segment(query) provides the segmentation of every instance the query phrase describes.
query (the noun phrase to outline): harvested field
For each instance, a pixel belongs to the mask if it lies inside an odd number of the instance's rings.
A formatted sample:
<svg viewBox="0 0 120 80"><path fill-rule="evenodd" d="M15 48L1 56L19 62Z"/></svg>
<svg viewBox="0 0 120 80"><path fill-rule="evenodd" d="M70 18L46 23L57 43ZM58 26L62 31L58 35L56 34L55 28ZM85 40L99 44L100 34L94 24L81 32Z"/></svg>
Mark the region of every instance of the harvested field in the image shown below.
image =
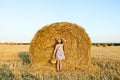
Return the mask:
<svg viewBox="0 0 120 80"><path fill-rule="evenodd" d="M8 45L0 45L0 79L3 80L23 80L43 80L60 80L58 79L65 80L76 80L80 79L89 80L120 80L120 46L116 46L100 47L93 46L91 49L91 58L90 58L93 65L97 67L99 69L92 69L93 71L86 70L82 70L82 69L78 71L77 69L74 71L69 72L65 71L59 72L50 72L44 71L43 73L39 72L39 68L35 64L36 68L32 66L31 65L29 59L29 54L28 56L29 49L29 45L16 45L12 46ZM65 75L62 75L63 74Z"/></svg>

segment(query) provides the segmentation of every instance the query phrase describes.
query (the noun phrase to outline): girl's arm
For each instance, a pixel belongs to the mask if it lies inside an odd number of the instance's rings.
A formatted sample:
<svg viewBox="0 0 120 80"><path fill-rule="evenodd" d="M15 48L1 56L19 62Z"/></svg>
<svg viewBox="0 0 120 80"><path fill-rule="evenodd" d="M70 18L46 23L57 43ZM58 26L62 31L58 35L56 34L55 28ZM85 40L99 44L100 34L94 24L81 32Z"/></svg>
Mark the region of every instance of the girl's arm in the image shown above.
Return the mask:
<svg viewBox="0 0 120 80"><path fill-rule="evenodd" d="M62 37L63 43L64 45L66 42L67 41L63 38Z"/></svg>
<svg viewBox="0 0 120 80"><path fill-rule="evenodd" d="M54 50L53 57L54 58L55 58L56 48L57 50L57 45L56 45Z"/></svg>

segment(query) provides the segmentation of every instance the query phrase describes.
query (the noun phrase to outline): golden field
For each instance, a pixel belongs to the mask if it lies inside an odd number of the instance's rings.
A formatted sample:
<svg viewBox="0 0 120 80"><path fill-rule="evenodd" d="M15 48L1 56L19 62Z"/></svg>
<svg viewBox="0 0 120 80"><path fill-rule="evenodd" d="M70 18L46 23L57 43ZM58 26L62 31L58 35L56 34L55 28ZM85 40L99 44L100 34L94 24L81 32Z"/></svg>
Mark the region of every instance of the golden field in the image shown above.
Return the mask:
<svg viewBox="0 0 120 80"><path fill-rule="evenodd" d="M63 71L58 73L58 72L51 73L51 74L46 72L42 73L39 73L39 68L35 64L33 68L30 63L29 52L29 45L0 45L0 80L120 80L120 46L109 46L105 47L99 46L101 47L92 46L91 51L91 61L94 67L95 65L96 69L91 69L94 71L84 70L78 70L81 72L73 71L71 73ZM34 67L36 66L36 68Z"/></svg>

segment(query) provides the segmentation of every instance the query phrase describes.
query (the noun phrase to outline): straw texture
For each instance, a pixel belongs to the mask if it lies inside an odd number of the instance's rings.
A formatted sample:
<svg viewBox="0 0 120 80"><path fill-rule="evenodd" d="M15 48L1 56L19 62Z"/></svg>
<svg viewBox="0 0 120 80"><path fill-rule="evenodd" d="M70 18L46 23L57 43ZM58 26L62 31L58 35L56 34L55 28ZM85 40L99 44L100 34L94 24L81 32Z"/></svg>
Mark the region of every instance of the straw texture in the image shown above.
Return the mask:
<svg viewBox="0 0 120 80"><path fill-rule="evenodd" d="M56 22L58 23L54 23L49 25L44 26L42 29L38 30L38 31L33 38L30 44L30 56L32 63L37 63L41 65L42 66L50 66L51 64L51 62L50 62L52 58L53 52L56 44L56 40L54 39L59 38L63 38L67 41L64 46L64 50L66 58L63 62L64 69L79 67L79 66L86 65L89 63L90 59L89 60L90 56L91 41L88 35L85 30L86 29L84 29L80 26L72 23L66 22Z"/></svg>

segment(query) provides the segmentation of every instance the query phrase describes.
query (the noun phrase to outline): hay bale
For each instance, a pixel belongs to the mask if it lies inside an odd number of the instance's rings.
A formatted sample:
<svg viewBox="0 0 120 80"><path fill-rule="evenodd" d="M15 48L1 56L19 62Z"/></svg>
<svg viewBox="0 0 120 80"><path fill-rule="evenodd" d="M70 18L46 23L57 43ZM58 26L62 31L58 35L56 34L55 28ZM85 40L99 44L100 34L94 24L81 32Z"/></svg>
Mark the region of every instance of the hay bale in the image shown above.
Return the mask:
<svg viewBox="0 0 120 80"><path fill-rule="evenodd" d="M114 43L111 43L111 46L114 46Z"/></svg>
<svg viewBox="0 0 120 80"><path fill-rule="evenodd" d="M104 42L103 47L107 47L108 46L106 42L105 44Z"/></svg>
<svg viewBox="0 0 120 80"><path fill-rule="evenodd" d="M98 43L97 42L96 47L100 47L101 45L102 44Z"/></svg>
<svg viewBox="0 0 120 80"><path fill-rule="evenodd" d="M62 38L63 38L67 41L64 46L64 50L66 58L64 62L63 63L64 69L71 68L71 67L73 68L83 65L87 65L90 60L89 57L90 57L90 53L91 43L90 39L88 35L82 27L75 24L70 23L66 22L57 22L59 23L55 23L48 25L45 26L36 33L30 44L30 56L32 63L38 63L42 66L47 66L51 65L50 61L52 57L54 49L56 44L56 40L55 39L59 37Z"/></svg>
<svg viewBox="0 0 120 80"><path fill-rule="evenodd" d="M8 44L12 46L15 45L17 44L14 42L11 42Z"/></svg>

